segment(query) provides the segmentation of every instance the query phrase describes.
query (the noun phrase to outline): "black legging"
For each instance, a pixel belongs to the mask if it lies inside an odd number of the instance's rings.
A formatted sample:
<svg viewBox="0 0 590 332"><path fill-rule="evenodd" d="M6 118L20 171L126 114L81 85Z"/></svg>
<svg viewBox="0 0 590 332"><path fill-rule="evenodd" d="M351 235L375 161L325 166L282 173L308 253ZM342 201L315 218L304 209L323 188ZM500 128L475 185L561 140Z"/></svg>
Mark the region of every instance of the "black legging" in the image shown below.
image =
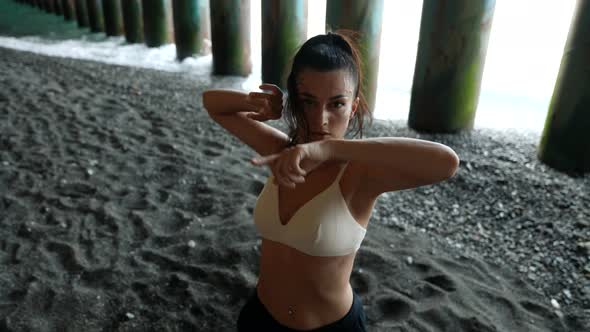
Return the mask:
<svg viewBox="0 0 590 332"><path fill-rule="evenodd" d="M253 294L249 299L240 312L237 324L238 332L268 331L277 332L298 332L303 331L290 328L283 325L276 321L260 301L255 288ZM353 291L353 303L348 313L338 321L323 326L309 331L318 332L330 332L334 331L343 332L366 332L366 318L360 297Z"/></svg>

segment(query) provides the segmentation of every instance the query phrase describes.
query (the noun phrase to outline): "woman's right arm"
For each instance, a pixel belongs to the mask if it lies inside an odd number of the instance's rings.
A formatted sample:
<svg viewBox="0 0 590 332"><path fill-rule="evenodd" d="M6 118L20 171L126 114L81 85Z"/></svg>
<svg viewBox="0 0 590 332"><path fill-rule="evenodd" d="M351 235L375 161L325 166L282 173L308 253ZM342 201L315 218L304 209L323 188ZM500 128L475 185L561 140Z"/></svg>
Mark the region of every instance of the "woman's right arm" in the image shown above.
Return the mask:
<svg viewBox="0 0 590 332"><path fill-rule="evenodd" d="M282 110L282 92L277 86L263 84L260 89L268 90L272 93L252 93L248 94L240 91L215 89L205 91L202 96L203 100L203 105L211 118L258 153L263 156L279 152L288 144L288 135L269 125L263 123L263 121L280 118Z"/></svg>

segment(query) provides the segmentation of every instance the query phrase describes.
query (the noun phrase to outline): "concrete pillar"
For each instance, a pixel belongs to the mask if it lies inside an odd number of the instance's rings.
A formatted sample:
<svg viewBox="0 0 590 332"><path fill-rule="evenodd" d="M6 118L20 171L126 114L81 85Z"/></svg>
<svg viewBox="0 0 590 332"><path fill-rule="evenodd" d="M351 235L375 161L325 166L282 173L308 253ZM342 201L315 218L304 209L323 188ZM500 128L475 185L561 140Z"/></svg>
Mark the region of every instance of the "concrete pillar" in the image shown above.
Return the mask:
<svg viewBox="0 0 590 332"><path fill-rule="evenodd" d="M173 38L172 16L170 0L143 0L142 3L143 16L144 34L144 38L145 42L148 47L157 47L172 42Z"/></svg>
<svg viewBox="0 0 590 332"><path fill-rule="evenodd" d="M474 122L491 25L496 1L492 0L458 0L452 1L424 0L423 5L418 50L413 82L408 125L417 131L436 132L454 132L471 129Z"/></svg>
<svg viewBox="0 0 590 332"><path fill-rule="evenodd" d="M583 0L578 3L568 36L557 79L541 139L538 154L541 161L558 170L573 174L590 173L590 1Z"/></svg>
<svg viewBox="0 0 590 332"><path fill-rule="evenodd" d="M202 30L207 30L209 22L208 16L208 0L173 0L173 16L175 36L175 41L177 52L177 58L180 62L185 58L203 51L204 42L203 38L205 34ZM203 15L202 11L206 11L207 15ZM201 20L205 17L205 21Z"/></svg>
<svg viewBox="0 0 590 332"><path fill-rule="evenodd" d="M104 32L104 17L102 7L102 0L87 0L87 9L89 21L90 30L93 32Z"/></svg>
<svg viewBox="0 0 590 332"><path fill-rule="evenodd" d="M128 43L141 43L144 41L143 30L143 20L142 7L141 0L122 0L122 8L124 28L125 38Z"/></svg>
<svg viewBox="0 0 590 332"><path fill-rule="evenodd" d="M54 11L56 15L62 16L63 14L62 1L60 0L54 0Z"/></svg>
<svg viewBox="0 0 590 332"><path fill-rule="evenodd" d="M45 10L50 13L55 13L55 1L57 0L46 0L46 5Z"/></svg>
<svg viewBox="0 0 590 332"><path fill-rule="evenodd" d="M252 64L251 59L250 34L250 0L210 0L210 7L211 33L212 40L213 72L216 75L235 75L246 76L251 73Z"/></svg>
<svg viewBox="0 0 590 332"><path fill-rule="evenodd" d="M88 27L89 25L89 21L87 7L87 1L85 0L75 0L75 6L76 20L78 24L79 27Z"/></svg>
<svg viewBox="0 0 590 332"><path fill-rule="evenodd" d="M262 0L262 11L261 15L262 21L262 82L274 84L282 88L286 88L286 82L292 59L299 46L300 46L307 40L307 14L308 4L307 0Z"/></svg>
<svg viewBox="0 0 590 332"><path fill-rule="evenodd" d="M65 20L72 21L70 20L75 20L76 16L75 7L75 0L61 0L62 4L63 13Z"/></svg>
<svg viewBox="0 0 590 332"><path fill-rule="evenodd" d="M377 79L379 64L380 44L382 25L383 0L327 0L326 17L326 21L327 31L334 32L339 29L353 30L359 33L359 38L358 42L363 64L362 68L364 79L363 92L370 110L374 110L377 85Z"/></svg>
<svg viewBox="0 0 590 332"><path fill-rule="evenodd" d="M102 4L104 24L105 32L107 36L118 36L123 34L123 22L121 6L121 0L102 0ZM125 1L129 0L122 0Z"/></svg>

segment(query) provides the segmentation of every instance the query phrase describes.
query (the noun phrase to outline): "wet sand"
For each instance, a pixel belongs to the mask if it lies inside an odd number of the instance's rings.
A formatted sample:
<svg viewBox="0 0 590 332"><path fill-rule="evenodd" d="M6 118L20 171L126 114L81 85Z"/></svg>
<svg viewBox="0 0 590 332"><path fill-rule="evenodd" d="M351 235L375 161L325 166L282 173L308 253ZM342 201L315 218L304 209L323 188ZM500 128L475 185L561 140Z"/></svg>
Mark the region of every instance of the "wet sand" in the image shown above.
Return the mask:
<svg viewBox="0 0 590 332"><path fill-rule="evenodd" d="M248 161L255 154L211 121L201 106L200 92L211 87L238 88L242 79L176 74L49 57L0 48L0 321L1 331L233 331L239 310L257 282L259 242L252 219L252 209L269 171L252 166ZM534 154L539 135L483 130L454 135L421 135L406 128L404 123L376 121L368 135L419 137L444 143L456 150L463 162L454 178L441 184L387 194L380 198L356 261L350 283L363 299L370 331L584 331L590 330L590 260L585 242L590 241L590 177L571 178L539 163ZM552 298L561 308L551 305Z"/></svg>

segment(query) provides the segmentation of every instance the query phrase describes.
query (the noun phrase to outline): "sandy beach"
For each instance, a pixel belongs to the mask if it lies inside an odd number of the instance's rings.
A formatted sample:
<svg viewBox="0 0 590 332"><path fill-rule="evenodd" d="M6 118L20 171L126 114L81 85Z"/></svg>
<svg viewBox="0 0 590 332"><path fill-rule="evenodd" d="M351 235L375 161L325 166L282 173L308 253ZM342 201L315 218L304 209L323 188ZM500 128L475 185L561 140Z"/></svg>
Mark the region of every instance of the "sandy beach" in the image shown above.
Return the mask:
<svg viewBox="0 0 590 332"><path fill-rule="evenodd" d="M269 170L252 166L248 161L255 154L211 121L201 106L201 92L212 87L239 88L242 78L163 72L46 56L0 48L0 331L234 331L237 315L257 282L259 242L252 219L253 206ZM363 300L370 331L521 332L590 331L590 176L572 177L555 171L540 163L535 156L539 135L479 129L456 135L428 135L415 133L403 123L375 121L367 136L417 137L447 144L462 158L458 174L444 183L383 195L376 206L365 239L357 255L350 283Z"/></svg>

